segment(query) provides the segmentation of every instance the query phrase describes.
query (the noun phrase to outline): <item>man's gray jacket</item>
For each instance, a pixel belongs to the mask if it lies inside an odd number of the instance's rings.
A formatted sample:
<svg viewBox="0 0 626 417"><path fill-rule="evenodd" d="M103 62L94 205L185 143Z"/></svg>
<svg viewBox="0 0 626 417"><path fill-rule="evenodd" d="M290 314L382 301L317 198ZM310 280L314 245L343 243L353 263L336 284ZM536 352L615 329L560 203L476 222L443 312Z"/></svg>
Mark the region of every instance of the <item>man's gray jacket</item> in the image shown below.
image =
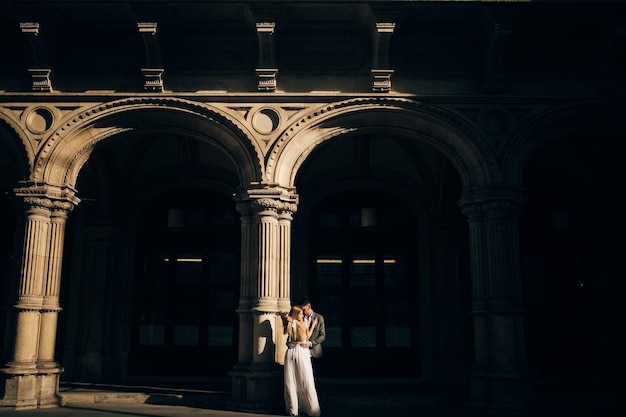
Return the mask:
<svg viewBox="0 0 626 417"><path fill-rule="evenodd" d="M325 322L323 316L313 311L311 319L311 324L316 317L317 319L317 323L314 327L310 338L311 344L310 350L312 358L318 358L322 356L322 344L326 337Z"/></svg>

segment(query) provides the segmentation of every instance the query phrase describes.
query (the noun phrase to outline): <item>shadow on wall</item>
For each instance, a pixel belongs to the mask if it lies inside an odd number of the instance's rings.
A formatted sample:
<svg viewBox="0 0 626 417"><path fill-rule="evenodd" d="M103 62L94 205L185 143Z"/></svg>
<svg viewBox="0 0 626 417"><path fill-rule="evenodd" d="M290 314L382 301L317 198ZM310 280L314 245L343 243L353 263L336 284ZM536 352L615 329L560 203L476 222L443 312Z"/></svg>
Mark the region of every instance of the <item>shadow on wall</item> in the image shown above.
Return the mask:
<svg viewBox="0 0 626 417"><path fill-rule="evenodd" d="M276 345L273 336L273 327L270 320L274 320L274 315L266 314L262 316L268 317L262 321L258 327L255 337L257 340L257 352L255 352L256 358L260 363L273 363L276 352Z"/></svg>

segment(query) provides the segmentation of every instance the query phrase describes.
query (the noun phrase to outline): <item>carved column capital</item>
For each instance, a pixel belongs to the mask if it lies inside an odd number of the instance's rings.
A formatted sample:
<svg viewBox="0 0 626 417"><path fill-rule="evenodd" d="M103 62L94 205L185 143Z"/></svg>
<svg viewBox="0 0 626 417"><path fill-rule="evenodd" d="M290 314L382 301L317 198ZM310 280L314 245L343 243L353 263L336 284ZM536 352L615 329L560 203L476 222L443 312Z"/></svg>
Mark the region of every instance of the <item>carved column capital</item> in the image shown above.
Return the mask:
<svg viewBox="0 0 626 417"><path fill-rule="evenodd" d="M294 203L287 202L272 198L262 198L258 199L255 199L238 202L236 206L237 211L242 215L248 216L257 214L266 211L270 211L281 215L285 213L292 214L297 211L297 205Z"/></svg>
<svg viewBox="0 0 626 417"><path fill-rule="evenodd" d="M50 212L54 212L57 216L61 213L69 213L79 204L80 200L75 194L74 190L67 187L63 187L47 185L31 184L25 184L24 187L13 189L12 196L16 204L26 205L26 210L33 209L46 210Z"/></svg>
<svg viewBox="0 0 626 417"><path fill-rule="evenodd" d="M480 218L484 219L496 215L508 215L514 217L522 210L527 198L518 191L510 188L502 187L486 187L471 189L464 191L457 204L470 221Z"/></svg>
<svg viewBox="0 0 626 417"><path fill-rule="evenodd" d="M241 215L248 216L256 214L265 211L272 211L278 214L288 213L293 215L297 210L298 196L292 188L287 188L274 184L267 184L257 183L240 189L238 194L235 194L236 208Z"/></svg>

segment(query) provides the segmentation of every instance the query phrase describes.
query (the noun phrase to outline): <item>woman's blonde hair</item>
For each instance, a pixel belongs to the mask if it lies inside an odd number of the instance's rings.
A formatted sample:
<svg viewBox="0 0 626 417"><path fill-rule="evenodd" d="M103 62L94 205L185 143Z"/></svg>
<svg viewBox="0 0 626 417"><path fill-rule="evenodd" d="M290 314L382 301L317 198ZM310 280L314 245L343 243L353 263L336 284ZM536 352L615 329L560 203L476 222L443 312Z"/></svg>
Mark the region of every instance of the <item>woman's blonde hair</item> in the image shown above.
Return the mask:
<svg viewBox="0 0 626 417"><path fill-rule="evenodd" d="M298 306L292 306L288 315L288 316L292 318L292 320L297 320L299 314L303 312L303 310ZM289 325L289 321L284 317L286 316L281 316L283 317L283 321L284 333L286 334L288 333Z"/></svg>
<svg viewBox="0 0 626 417"><path fill-rule="evenodd" d="M299 306L293 306L290 311L288 315L294 319L297 319L300 313L304 312L303 311Z"/></svg>

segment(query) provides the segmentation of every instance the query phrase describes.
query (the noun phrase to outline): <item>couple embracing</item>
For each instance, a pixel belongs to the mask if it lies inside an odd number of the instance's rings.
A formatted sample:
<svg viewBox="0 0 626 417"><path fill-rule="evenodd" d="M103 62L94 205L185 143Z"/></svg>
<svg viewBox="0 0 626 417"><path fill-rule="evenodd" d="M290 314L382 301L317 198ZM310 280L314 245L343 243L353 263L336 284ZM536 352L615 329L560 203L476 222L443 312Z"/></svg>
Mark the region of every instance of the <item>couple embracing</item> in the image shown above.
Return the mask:
<svg viewBox="0 0 626 417"><path fill-rule="evenodd" d="M287 341L287 350L284 363L284 396L287 414L291 416L296 416L301 412L311 417L316 417L321 415L313 367L312 358L318 358L322 356L322 348L321 343L325 340L326 336L324 317L312 309L310 300L302 299L298 304L293 306L288 315L282 315Z"/></svg>

